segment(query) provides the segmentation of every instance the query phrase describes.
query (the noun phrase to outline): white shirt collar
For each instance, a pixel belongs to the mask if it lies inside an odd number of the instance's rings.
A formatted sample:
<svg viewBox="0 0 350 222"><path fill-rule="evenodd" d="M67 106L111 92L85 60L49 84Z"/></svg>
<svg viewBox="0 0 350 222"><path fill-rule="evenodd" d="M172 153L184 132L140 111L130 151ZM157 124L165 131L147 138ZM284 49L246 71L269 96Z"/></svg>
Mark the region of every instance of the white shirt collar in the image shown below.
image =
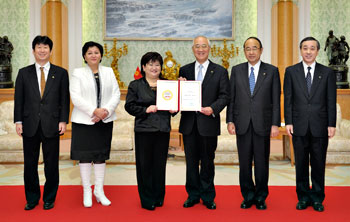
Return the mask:
<svg viewBox="0 0 350 222"><path fill-rule="evenodd" d="M44 67L44 71L48 72L50 68L50 62L48 62L42 67ZM37 63L35 61L36 70L39 70L40 72L40 68L41 66Z"/></svg>
<svg viewBox="0 0 350 222"><path fill-rule="evenodd" d="M252 65L248 62L248 78L249 78L251 70L251 66L252 67L254 68L254 72L255 82L257 82L258 75L261 63L261 60L259 60L254 66Z"/></svg>
<svg viewBox="0 0 350 222"><path fill-rule="evenodd" d="M209 60L206 60L203 64L202 62L203 68L203 70L207 70L207 69L209 65ZM195 63L195 68L198 69L200 64L197 60Z"/></svg>
<svg viewBox="0 0 350 222"><path fill-rule="evenodd" d="M306 76L308 71L308 67L311 67L310 74L311 72L311 78L312 80L314 75L316 63L315 60L311 65L307 65L303 60L302 62L304 70L305 78Z"/></svg>

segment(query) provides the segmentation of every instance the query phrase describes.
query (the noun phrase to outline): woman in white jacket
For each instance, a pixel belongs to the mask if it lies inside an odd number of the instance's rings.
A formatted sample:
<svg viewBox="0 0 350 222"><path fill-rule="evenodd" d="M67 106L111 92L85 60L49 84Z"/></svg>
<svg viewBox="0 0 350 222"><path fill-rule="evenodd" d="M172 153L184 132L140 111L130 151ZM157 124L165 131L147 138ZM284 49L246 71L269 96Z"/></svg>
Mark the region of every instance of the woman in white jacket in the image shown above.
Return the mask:
<svg viewBox="0 0 350 222"><path fill-rule="evenodd" d="M112 204L106 197L103 189L106 163L104 162L109 159L112 138L113 122L116 118L115 110L120 100L120 91L113 70L109 67L105 67L100 64L103 54L103 48L99 43L89 41L85 43L82 49L82 54L87 66L82 68L75 69L70 80L70 95L74 106L71 118L72 125L71 160L79 160L80 171L84 193L83 203L85 207L92 207L92 192L90 180L92 165L94 166L95 180L94 194L97 201L106 206Z"/></svg>

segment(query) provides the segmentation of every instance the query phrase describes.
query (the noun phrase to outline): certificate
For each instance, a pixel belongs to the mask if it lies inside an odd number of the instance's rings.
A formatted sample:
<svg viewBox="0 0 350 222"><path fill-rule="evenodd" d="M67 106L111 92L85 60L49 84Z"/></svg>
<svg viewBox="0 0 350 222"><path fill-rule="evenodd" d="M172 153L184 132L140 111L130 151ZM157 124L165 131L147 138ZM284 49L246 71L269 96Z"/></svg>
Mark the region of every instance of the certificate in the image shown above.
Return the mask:
<svg viewBox="0 0 350 222"><path fill-rule="evenodd" d="M178 110L179 103L178 102L178 85L179 85L178 81L164 80L158 80L157 83L157 92L156 101L157 109L160 110Z"/></svg>
<svg viewBox="0 0 350 222"><path fill-rule="evenodd" d="M180 88L179 86L180 91L180 95L179 100L180 111L201 111L201 106L202 102L201 95L201 81L179 81L180 83Z"/></svg>
<svg viewBox="0 0 350 222"><path fill-rule="evenodd" d="M168 110L189 111L201 111L201 81L181 81L161 80L157 80L157 96L156 103L158 110Z"/></svg>

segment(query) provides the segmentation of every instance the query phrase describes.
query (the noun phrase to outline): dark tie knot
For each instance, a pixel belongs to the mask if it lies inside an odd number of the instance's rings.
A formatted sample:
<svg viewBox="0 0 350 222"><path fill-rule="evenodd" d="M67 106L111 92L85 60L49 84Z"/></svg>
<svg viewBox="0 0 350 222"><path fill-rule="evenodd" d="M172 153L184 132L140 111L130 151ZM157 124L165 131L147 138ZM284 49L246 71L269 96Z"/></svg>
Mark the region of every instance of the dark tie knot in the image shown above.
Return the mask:
<svg viewBox="0 0 350 222"><path fill-rule="evenodd" d="M309 73L311 69L311 67L307 67L308 71Z"/></svg>

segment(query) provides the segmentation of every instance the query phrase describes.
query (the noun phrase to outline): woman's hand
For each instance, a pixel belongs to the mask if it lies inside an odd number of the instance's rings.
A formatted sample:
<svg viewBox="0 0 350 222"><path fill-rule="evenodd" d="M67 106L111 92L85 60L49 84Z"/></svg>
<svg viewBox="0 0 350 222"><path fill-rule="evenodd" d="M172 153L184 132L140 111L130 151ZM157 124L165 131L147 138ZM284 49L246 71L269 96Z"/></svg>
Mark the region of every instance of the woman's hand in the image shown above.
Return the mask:
<svg viewBox="0 0 350 222"><path fill-rule="evenodd" d="M156 105L152 105L150 106L146 109L146 113L153 113L157 112L157 106Z"/></svg>
<svg viewBox="0 0 350 222"><path fill-rule="evenodd" d="M108 115L108 111L104 108L96 108L93 113L95 117L97 117L101 120L105 119Z"/></svg>

